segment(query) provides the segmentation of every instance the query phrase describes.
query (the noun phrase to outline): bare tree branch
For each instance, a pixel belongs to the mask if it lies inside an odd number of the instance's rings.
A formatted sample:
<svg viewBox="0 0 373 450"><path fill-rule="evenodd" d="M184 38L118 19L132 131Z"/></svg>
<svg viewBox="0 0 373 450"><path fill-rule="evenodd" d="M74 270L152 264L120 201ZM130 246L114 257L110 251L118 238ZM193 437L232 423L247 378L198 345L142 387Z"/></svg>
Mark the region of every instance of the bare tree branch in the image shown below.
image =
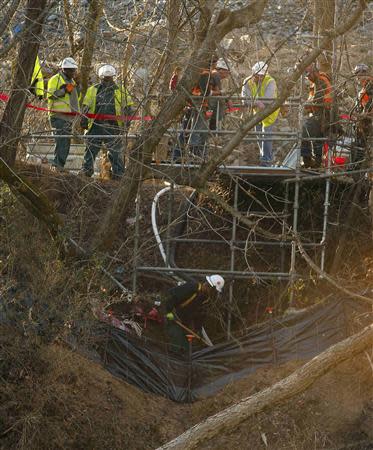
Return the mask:
<svg viewBox="0 0 373 450"><path fill-rule="evenodd" d="M70 5L68 0L63 0L63 4L65 23L69 40L70 50L72 56L76 55L75 54L76 48L75 50L74 35L73 24L72 24L70 12Z"/></svg>
<svg viewBox="0 0 373 450"><path fill-rule="evenodd" d="M132 54L132 48L134 39L136 34L136 30L142 19L145 13L149 2L147 1L143 9L133 20L128 34L127 39L125 50L123 57L123 61L121 66L122 80L124 81L127 79L129 62Z"/></svg>
<svg viewBox="0 0 373 450"><path fill-rule="evenodd" d="M23 40L25 36L25 34L29 32L31 27L34 24L28 24L27 26L27 20L25 26L20 32L16 34L13 38L0 52L0 58L2 58L9 53L9 51L17 45L17 43ZM58 0L54 0L45 8L35 20L35 22L43 23L45 19L46 16L51 9L58 4Z"/></svg>
<svg viewBox="0 0 373 450"><path fill-rule="evenodd" d="M279 108L289 96L296 82L302 75L306 67L312 63L322 52L324 48L328 45L330 41L345 33L358 23L362 13L366 7L366 0L359 0L357 7L350 17L346 21L337 27L321 40L320 45L302 58L290 76L283 80L279 87L279 95L277 99L252 117L242 122L237 132L225 146L220 154L212 158L200 171L192 182L192 187L199 187L203 186L216 169L232 152L244 138L251 129L252 129L266 117Z"/></svg>
<svg viewBox="0 0 373 450"><path fill-rule="evenodd" d="M90 71L91 73L92 60L96 39L98 23L103 11L103 0L91 0L89 6L85 28L85 38L83 54L81 62L80 70L81 78L81 96L82 102L88 87L89 77Z"/></svg>
<svg viewBox="0 0 373 450"><path fill-rule="evenodd" d="M320 277L324 279L334 287L345 294L349 297L358 299L373 305L373 299L353 292L346 288L342 286L340 282L335 280L329 275L325 272L320 269L309 256L304 249L298 237L296 237L297 246L301 255L307 263Z"/></svg>
<svg viewBox="0 0 373 450"><path fill-rule="evenodd" d="M4 17L0 24L0 35L3 35L4 32L8 26L20 3L21 0L12 0L12 2L9 8L6 12Z"/></svg>
<svg viewBox="0 0 373 450"><path fill-rule="evenodd" d="M14 165L17 151L17 145L19 140L25 112L27 92L31 79L39 46L39 36L41 35L43 23L40 18L44 18L47 10L46 4L48 0L28 0L27 4L25 29L22 42L19 49L16 68L12 85L12 92L5 108L0 126L1 134L0 161L0 178L7 183L12 191L29 211L42 222L46 224L52 236L57 237L60 221L53 207L44 195L39 192L23 177L15 173L11 166Z"/></svg>
<svg viewBox="0 0 373 450"><path fill-rule="evenodd" d="M18 140L22 127L25 110L28 89L31 83L31 79L39 46L39 37L41 34L43 22L41 18L45 17L46 7L47 0L28 0L27 4L25 30L18 54L16 68L12 84L12 92L6 105L0 125L1 135L1 142L0 155L11 166L14 164L16 156Z"/></svg>
<svg viewBox="0 0 373 450"><path fill-rule="evenodd" d="M189 97L192 88L200 77L200 69L206 65L220 40L229 32L233 30L237 23L241 23L236 19L230 25L224 21L218 27L212 19L212 13L205 3L200 16L193 45L193 50L183 76L175 92L163 105L159 114L139 138L134 145L136 156L128 166L126 175L123 179L117 194L109 205L107 213L102 221L96 236L94 246L101 249L110 246L112 241L110 237L117 228L123 214L127 207L133 200L136 194L138 185L148 174L153 150L158 145L168 126L181 111ZM248 20L244 25L249 25L258 21L263 12L268 0L258 0L239 10Z"/></svg>

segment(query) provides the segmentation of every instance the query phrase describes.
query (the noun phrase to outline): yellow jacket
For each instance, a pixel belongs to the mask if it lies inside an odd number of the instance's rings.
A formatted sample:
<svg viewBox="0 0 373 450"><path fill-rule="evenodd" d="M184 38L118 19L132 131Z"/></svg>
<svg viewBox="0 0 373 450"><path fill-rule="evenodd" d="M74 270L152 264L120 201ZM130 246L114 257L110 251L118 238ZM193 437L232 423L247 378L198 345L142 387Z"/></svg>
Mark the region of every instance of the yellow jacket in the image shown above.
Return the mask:
<svg viewBox="0 0 373 450"><path fill-rule="evenodd" d="M126 107L132 106L133 102L126 88L118 85L114 92L115 100L115 113L118 117L123 114L123 109ZM83 106L89 107L87 113L95 114L96 110L96 97L98 89L98 85L93 85L88 88L85 97L83 101ZM92 126L95 119L89 119L88 131ZM125 121L118 120L117 122L119 126L123 126Z"/></svg>
<svg viewBox="0 0 373 450"><path fill-rule="evenodd" d="M66 92L64 96L58 97L54 96L55 91L59 90L66 82L65 78L61 72L60 72L55 75L49 79L48 84L47 96L48 104L48 109L60 112L62 113L67 112L71 112L70 101L70 95ZM76 83L72 80L72 84L76 87ZM48 114L53 115L53 112Z"/></svg>
<svg viewBox="0 0 373 450"><path fill-rule="evenodd" d="M257 85L252 77L246 80L245 79L244 88L245 90L245 84L250 91L250 95L252 99L265 98L265 93L269 83L273 81L275 84L275 93L274 97L277 98L277 87L274 79L268 74L263 77L264 78L261 84ZM265 118L262 122L264 127L268 127L274 124L277 119L280 109L278 109Z"/></svg>
<svg viewBox="0 0 373 450"><path fill-rule="evenodd" d="M35 88L34 92L36 96L41 97L45 96L44 95L44 82L43 75L41 69L39 57L37 55L36 59L32 76L31 81L31 85Z"/></svg>

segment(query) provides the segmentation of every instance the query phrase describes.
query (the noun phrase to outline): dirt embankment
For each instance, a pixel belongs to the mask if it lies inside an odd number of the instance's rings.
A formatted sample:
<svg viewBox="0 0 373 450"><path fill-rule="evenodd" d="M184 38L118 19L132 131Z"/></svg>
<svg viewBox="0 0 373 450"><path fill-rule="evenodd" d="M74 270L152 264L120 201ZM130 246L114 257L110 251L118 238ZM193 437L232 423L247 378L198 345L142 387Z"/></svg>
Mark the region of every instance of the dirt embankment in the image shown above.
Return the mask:
<svg viewBox="0 0 373 450"><path fill-rule="evenodd" d="M42 450L47 449L117 449L140 450L153 449L173 438L189 427L241 399L265 388L293 371L299 363L292 363L280 368L262 370L226 388L215 397L189 405L179 405L162 398L147 394L113 377L99 365L71 351L61 344L49 344L57 335L66 332L69 325L68 316L87 319L94 298L107 298L107 293L101 295L102 279L94 268L86 269L71 261L60 262L53 246L45 235L45 230L32 220L26 219L24 211L14 207L14 199L4 194L2 198L1 263L1 291L3 304L8 297L17 300L19 294L10 294L8 289L26 287L29 296L15 313L22 332L18 335L13 327L0 328L0 449ZM372 369L365 354L361 357L344 364L320 380L306 393L296 397L288 403L246 421L231 434L222 435L201 447L207 449L227 449L237 447L248 450L266 448L275 450L292 448L297 450L350 448L368 450L372 440L369 407L372 403L373 389ZM64 218L68 232L82 244L88 243L103 210L115 187L109 183L87 185L79 177L55 175L38 179L38 185L52 200ZM150 264L159 261L153 237L149 231L148 206L157 188L149 185L142 206L143 218L140 222L144 260ZM131 267L133 224L125 222L118 238L119 258L127 262L126 269ZM37 333L50 331L55 326L57 332L46 337ZM56 315L51 321L51 311ZM43 326L42 318L48 319ZM91 280L87 289L87 279Z"/></svg>
<svg viewBox="0 0 373 450"><path fill-rule="evenodd" d="M192 405L179 405L167 400L144 392L115 378L99 365L71 351L61 344L38 345L36 341L15 336L12 329L2 327L0 346L1 364L0 449L36 450L53 449L118 449L137 450L154 449L176 436L192 425L236 402L274 383L292 372L300 363L291 363L276 369L264 369L225 389L213 398L197 402ZM232 433L220 436L199 448L219 450L238 447L246 450L265 448L276 450L293 448L299 450L348 448L369 450L373 437L372 409L369 417L369 407L372 403L373 385L372 370L365 355L342 365L322 378L306 393L298 396L285 405L276 407L246 421Z"/></svg>

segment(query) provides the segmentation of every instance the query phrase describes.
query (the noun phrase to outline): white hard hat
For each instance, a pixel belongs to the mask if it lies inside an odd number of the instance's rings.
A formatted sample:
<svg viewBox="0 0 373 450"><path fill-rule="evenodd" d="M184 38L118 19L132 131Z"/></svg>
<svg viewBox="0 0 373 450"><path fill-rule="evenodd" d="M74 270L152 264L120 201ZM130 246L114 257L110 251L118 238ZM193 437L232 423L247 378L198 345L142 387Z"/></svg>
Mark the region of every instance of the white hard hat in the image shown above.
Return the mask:
<svg viewBox="0 0 373 450"><path fill-rule="evenodd" d="M259 61L253 65L252 70L252 75L264 75L267 73L268 69L268 65L263 61Z"/></svg>
<svg viewBox="0 0 373 450"><path fill-rule="evenodd" d="M368 73L369 71L369 66L363 63L359 63L361 64L357 64L354 69L353 72L355 75L358 74Z"/></svg>
<svg viewBox="0 0 373 450"><path fill-rule="evenodd" d="M101 66L98 71L98 75L100 78L109 77L114 77L116 74L116 69L112 65L106 64L102 66Z"/></svg>
<svg viewBox="0 0 373 450"><path fill-rule="evenodd" d="M61 63L61 68L64 69L77 69L78 67L78 65L75 60L71 57L68 57L64 59L63 60Z"/></svg>
<svg viewBox="0 0 373 450"><path fill-rule="evenodd" d="M223 61L225 60L221 58L217 61L216 68L218 69L222 69L229 70L229 69L225 61Z"/></svg>
<svg viewBox="0 0 373 450"><path fill-rule="evenodd" d="M211 287L215 287L218 292L221 293L223 289L225 282L224 278L222 276L215 274L217 275L206 276L206 279L207 281Z"/></svg>

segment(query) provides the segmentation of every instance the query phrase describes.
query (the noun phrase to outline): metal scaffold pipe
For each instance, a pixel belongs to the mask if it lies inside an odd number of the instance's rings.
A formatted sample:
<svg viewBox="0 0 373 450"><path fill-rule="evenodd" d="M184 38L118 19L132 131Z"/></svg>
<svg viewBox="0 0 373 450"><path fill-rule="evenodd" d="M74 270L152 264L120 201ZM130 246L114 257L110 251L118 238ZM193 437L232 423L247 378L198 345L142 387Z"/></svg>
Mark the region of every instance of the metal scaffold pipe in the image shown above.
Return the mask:
<svg viewBox="0 0 373 450"><path fill-rule="evenodd" d="M270 279L287 280L291 277L288 272L260 272L220 270L219 268L219 274L225 277L233 279L237 278L246 279ZM180 268L172 267L174 268L160 267L138 266L137 269L138 271L149 272L161 272L168 273L172 272L179 273L184 273L193 274L201 276L210 275L216 274L217 270L205 269L198 269Z"/></svg>

